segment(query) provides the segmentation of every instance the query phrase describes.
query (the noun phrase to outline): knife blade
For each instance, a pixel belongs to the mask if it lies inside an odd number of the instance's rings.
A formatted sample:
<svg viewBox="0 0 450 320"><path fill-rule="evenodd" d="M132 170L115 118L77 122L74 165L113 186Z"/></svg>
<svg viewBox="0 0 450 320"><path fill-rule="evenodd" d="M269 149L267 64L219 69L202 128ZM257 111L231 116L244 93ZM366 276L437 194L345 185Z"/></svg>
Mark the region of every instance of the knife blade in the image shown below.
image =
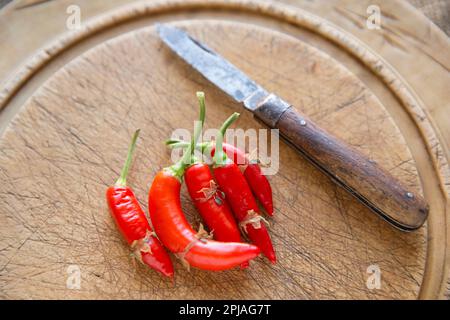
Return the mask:
<svg viewBox="0 0 450 320"><path fill-rule="evenodd" d="M165 24L157 24L156 29L158 34L162 41L175 53L216 86L250 111L261 121L270 127L279 129L280 135L293 147L308 160L367 207L394 226L404 231L411 231L417 229L425 222L429 210L428 205L421 195L415 194L404 187L400 181L395 178L387 171L355 149L318 126L311 120L288 103L273 93L270 93L209 47L195 39L181 29Z"/></svg>

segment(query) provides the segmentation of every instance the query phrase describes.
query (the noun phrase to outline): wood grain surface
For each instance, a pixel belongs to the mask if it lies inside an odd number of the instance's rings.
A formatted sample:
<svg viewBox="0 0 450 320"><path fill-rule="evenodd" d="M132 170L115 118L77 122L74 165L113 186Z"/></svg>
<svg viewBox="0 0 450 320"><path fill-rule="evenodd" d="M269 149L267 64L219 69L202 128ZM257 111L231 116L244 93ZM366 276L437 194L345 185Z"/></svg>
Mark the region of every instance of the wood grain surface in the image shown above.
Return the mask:
<svg viewBox="0 0 450 320"><path fill-rule="evenodd" d="M445 148L439 142L442 117L435 123L422 113L423 105L397 77L371 63L372 52L334 31L330 34L307 13L276 4L269 8L251 1L211 2L203 6L201 1L162 1L121 10L64 39L38 55L2 93L0 123L5 132L0 143L0 174L6 182L0 188L0 199L5 205L1 210L0 293L3 298L365 298L427 298L439 296L444 288L446 247L446 201L443 184L446 180ZM417 192L421 192L419 177L431 206L429 223L417 232L409 234L399 233L358 204L286 145L281 146L282 165L279 174L270 178L274 186L277 211L271 230L281 262L273 268L260 259L248 272L233 271L216 274L199 271L185 273L177 261L178 278L174 287L140 265L135 270L126 246L117 233L102 198L105 187L113 182L119 172L130 134L138 125L144 130L130 179L145 207L146 193L154 173L169 162L169 154L159 142L177 127L191 128L195 112L195 90L202 89L207 92L209 127L218 125L236 106L166 50L148 27L154 22L181 19L202 19L181 24L267 87L295 105L324 127L386 167L397 177ZM305 9L318 12L368 42L379 37L380 33L371 36L355 26L359 18L335 13L348 10L350 1L337 1L335 7L304 3ZM446 63L439 54L443 50L430 53L437 63L424 71L427 77L432 74L443 81L430 94L420 95L429 106L445 105L443 86L446 78L439 71ZM415 48L400 56L386 48L394 45L389 42L377 49L404 72L403 61L413 54L422 62L409 68L414 71L431 56ZM80 266L82 277L81 291L66 289L67 267L73 264ZM381 290L367 290L367 266L379 264L382 274ZM236 125L243 128L261 128L247 113ZM183 204L191 220L198 224L194 208L183 193ZM387 25L395 31L402 30L403 20L392 19ZM400 36L396 40L410 50L412 39ZM425 109L434 116L444 112L445 108ZM438 36L432 45L446 47ZM365 5L362 1L353 9L360 13ZM417 90L417 78L408 78ZM173 8L175 13L155 14ZM399 8L389 3L393 13ZM209 6L225 10L208 10Z"/></svg>
<svg viewBox="0 0 450 320"><path fill-rule="evenodd" d="M271 178L276 206L271 232L280 261L273 267L261 259L248 270L213 273L195 270L189 273L176 261L177 278L174 286L142 267L134 268L126 245L121 239L108 212L104 199L105 189L118 175L130 134L136 127L143 128L129 182L134 188L144 208L147 189L156 171L169 163L170 157L162 142L175 128L190 128L196 113L194 94L199 89L206 90L208 105L207 127L216 127L234 108L231 102L166 49L149 27L114 39L89 51L60 70L36 92L6 132L1 144L1 173L3 181L0 192L6 210L1 219L6 251L2 258L8 260L3 269L3 294L7 297L53 298L58 297L112 298L413 298L417 296L424 267L426 227L412 234L400 233L379 219L340 189L288 147L281 144L280 172ZM266 30L234 23L188 23L189 30L267 87L299 106L316 121L381 163L417 193L420 189L413 161L398 130L378 100L352 75L330 58L301 42ZM82 273L82 290L69 290L65 288L66 269L69 264L79 265ZM380 265L384 283L380 290L372 291L366 288L367 268L372 264ZM243 129L259 127L249 114L244 114L237 125ZM194 217L194 210L184 192L182 202L190 217Z"/></svg>

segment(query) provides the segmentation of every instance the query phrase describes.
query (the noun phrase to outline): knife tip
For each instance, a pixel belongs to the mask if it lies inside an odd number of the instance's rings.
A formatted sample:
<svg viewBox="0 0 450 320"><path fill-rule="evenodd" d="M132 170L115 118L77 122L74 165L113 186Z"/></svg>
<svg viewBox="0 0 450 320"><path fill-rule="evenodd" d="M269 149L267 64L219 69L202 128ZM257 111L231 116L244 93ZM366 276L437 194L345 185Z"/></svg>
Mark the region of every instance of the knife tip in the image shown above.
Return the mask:
<svg viewBox="0 0 450 320"><path fill-rule="evenodd" d="M156 30L159 35L165 34L169 34L178 33L182 31L177 28L168 24L156 22L154 26L155 26Z"/></svg>
<svg viewBox="0 0 450 320"><path fill-rule="evenodd" d="M155 23L155 25L156 31L159 37L166 42L169 41L173 41L179 37L183 33L179 29L175 27L168 24L162 23Z"/></svg>

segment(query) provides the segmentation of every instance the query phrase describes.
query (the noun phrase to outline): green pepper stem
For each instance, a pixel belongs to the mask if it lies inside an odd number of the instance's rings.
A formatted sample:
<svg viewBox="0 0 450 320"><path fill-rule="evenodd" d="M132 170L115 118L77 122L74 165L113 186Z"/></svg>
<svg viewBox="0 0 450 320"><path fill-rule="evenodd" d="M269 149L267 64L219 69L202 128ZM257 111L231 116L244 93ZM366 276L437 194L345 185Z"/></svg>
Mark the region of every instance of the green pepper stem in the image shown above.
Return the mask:
<svg viewBox="0 0 450 320"><path fill-rule="evenodd" d="M226 131L231 124L238 118L240 114L235 112L223 123L216 138L216 142L215 153L213 158L215 165L223 165L227 158L226 153L223 152L223 139Z"/></svg>
<svg viewBox="0 0 450 320"><path fill-rule="evenodd" d="M169 148L174 149L180 148L185 149L186 149L191 145L190 142L178 139L168 139L170 140L166 140L165 143ZM199 149L203 154L206 149L206 148L210 146L211 142L204 141L206 142L197 143L196 148L197 149Z"/></svg>
<svg viewBox="0 0 450 320"><path fill-rule="evenodd" d="M169 139L165 141L165 143L168 147L173 148L185 148L189 146L190 144L191 143L180 139Z"/></svg>
<svg viewBox="0 0 450 320"><path fill-rule="evenodd" d="M192 161L195 148L201 134L205 118L206 113L205 98L204 92L197 92L197 96L199 103L199 110L200 108L199 116L199 120L195 123L193 136L189 145L182 157L177 163L170 167L171 171L173 172L175 176L181 179L184 173L186 166L190 164Z"/></svg>
<svg viewBox="0 0 450 320"><path fill-rule="evenodd" d="M199 120L196 124L195 128L194 129L194 135L191 141L190 151L191 157L193 156L195 151L196 145L202 131L205 119L205 108L206 110L205 101L205 96L204 92L197 92L196 94L198 99L200 112L199 116Z"/></svg>
<svg viewBox="0 0 450 320"><path fill-rule="evenodd" d="M136 146L137 139L139 135L141 129L137 129L134 133L128 149L127 156L125 163L123 167L119 178L116 182L115 185L120 186L125 186L127 177L131 163L132 157L133 154Z"/></svg>

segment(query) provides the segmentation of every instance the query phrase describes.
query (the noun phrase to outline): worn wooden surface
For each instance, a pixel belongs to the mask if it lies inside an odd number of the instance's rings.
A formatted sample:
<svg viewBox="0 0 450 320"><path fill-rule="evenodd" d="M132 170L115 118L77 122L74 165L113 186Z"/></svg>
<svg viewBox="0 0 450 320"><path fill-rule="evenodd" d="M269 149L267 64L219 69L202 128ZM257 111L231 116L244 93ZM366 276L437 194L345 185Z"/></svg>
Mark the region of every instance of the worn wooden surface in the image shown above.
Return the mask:
<svg viewBox="0 0 450 320"><path fill-rule="evenodd" d="M1 192L7 210L2 217L2 232L12 231L16 236L9 238L22 245L5 267L7 283L2 292L10 296L54 297L59 289L71 296L100 297L107 292L114 297L179 298L251 297L255 298L380 297L415 297L419 288L417 281L423 273L425 229L413 234L401 234L381 221L340 190L285 145L281 149L281 171L271 179L274 189L276 211L271 232L280 261L274 268L262 260L246 272L236 271L215 274L198 271L186 273L177 262L177 278L175 288L159 279L158 275L140 268L134 271L127 246L121 241L107 210L104 199L105 188L118 174L130 133L137 127L142 128L142 136L130 180L145 207L145 195L153 174L171 161L162 142L176 128L190 128L196 113L194 94L199 89L206 90L208 103L208 125L215 127L233 110L223 96L180 61L147 29L134 32L97 47L63 68L35 93L21 114L13 123L3 139L1 160L4 183ZM301 43L270 32L242 26L201 23L193 32L267 86L301 107L307 113L384 165L413 189L419 188L411 156L389 116L370 92L334 62ZM366 268L375 262L385 271L384 289L372 294L366 287ZM83 275L83 286L80 292L65 290L64 269L68 263L80 265ZM50 290L33 290L33 282L23 278L18 268L22 263L26 272L42 271L41 281L49 282ZM243 128L259 128L254 120L246 114L237 124ZM184 196L185 209L194 213ZM207 36L200 28L214 29ZM408 274L398 272L406 265L409 269ZM94 289L100 280L103 292Z"/></svg>
<svg viewBox="0 0 450 320"><path fill-rule="evenodd" d="M138 126L144 130L130 179L145 207L146 192L155 171L169 162L169 154L159 142L175 128L192 126L191 121L195 116L194 92L202 88L208 93L208 126L217 126L232 109L233 103L178 60L159 42L150 29L134 30L153 21L145 20L120 26L68 51L47 66L7 103L5 110L22 110L8 126L1 142L0 173L4 181L0 195L3 204L1 226L0 286L2 297L38 298L406 298L438 296L437 286L445 272L424 273L425 266L439 272L441 256L434 257L428 238L442 237L435 252L445 252L445 233L425 227L412 234L399 233L365 209L308 164L289 147L282 145L280 174L271 178L274 187L277 210L271 231L281 262L273 268L260 259L248 272L233 271L217 274L195 271L187 275L177 262L178 278L173 287L151 272L139 267L134 270L125 244L120 239L101 199L105 188L118 174L130 133ZM418 168L428 199L432 198L431 225L445 222L445 202L439 197L439 172L427 156L426 138L385 85L345 52L312 32L252 14L246 17L232 11L223 13L210 12L198 13L199 18L254 21L253 25L219 22L184 22L184 26L266 86L297 106L314 120L391 170L394 175L419 192ZM67 267L71 264L79 265L82 273L81 291L66 289ZM383 285L380 290L367 290L367 267L372 264L380 265ZM247 113L237 124L243 128L260 128ZM125 31L133 32L100 45L65 65L87 49ZM195 212L184 194L184 205L191 217ZM317 51L313 46L332 54L336 61ZM269 30L277 29L295 37L289 37ZM358 81L346 68L355 73L363 82ZM215 30L206 34L205 25Z"/></svg>

